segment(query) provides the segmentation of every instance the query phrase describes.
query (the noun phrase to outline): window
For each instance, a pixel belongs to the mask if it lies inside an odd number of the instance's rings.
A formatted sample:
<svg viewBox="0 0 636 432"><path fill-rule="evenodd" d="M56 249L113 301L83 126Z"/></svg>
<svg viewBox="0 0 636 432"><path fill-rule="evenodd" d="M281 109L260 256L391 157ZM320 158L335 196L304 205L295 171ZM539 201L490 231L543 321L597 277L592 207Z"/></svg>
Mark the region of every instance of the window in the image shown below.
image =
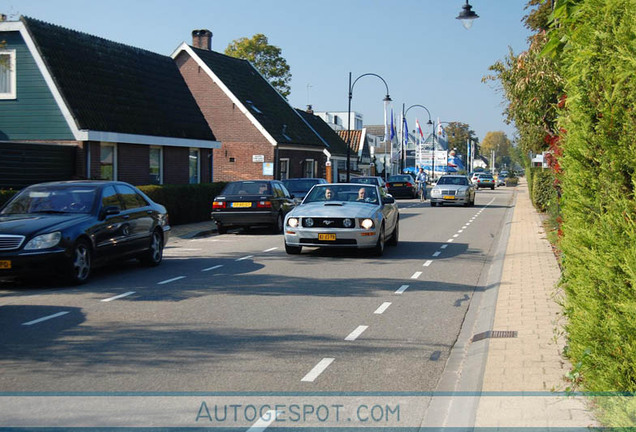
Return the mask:
<svg viewBox="0 0 636 432"><path fill-rule="evenodd" d="M118 196L113 186L108 186L103 190L102 195L102 208L114 206L120 209L121 205Z"/></svg>
<svg viewBox="0 0 636 432"><path fill-rule="evenodd" d="M190 149L189 156L189 184L196 184L200 183L200 154L199 149Z"/></svg>
<svg viewBox="0 0 636 432"><path fill-rule="evenodd" d="M144 207L148 205L144 198L135 191L135 190L128 186L124 185L117 185L116 189L119 193L123 201L124 205L124 209L134 209Z"/></svg>
<svg viewBox="0 0 636 432"><path fill-rule="evenodd" d="M115 144L100 143L100 179L105 180L117 180L117 168L116 164L117 156L117 148Z"/></svg>
<svg viewBox="0 0 636 432"><path fill-rule="evenodd" d="M16 54L15 50L0 50L0 99L16 99L17 95L16 88Z"/></svg>
<svg viewBox="0 0 636 432"><path fill-rule="evenodd" d="M289 178L289 159L280 159L280 180L284 180Z"/></svg>
<svg viewBox="0 0 636 432"><path fill-rule="evenodd" d="M305 160L303 177L308 178L315 177L314 173L315 169L314 170L315 165L315 161L312 159L308 159L306 160Z"/></svg>
<svg viewBox="0 0 636 432"><path fill-rule="evenodd" d="M162 147L151 147L149 151L149 167L150 183L158 185L163 183L163 168Z"/></svg>

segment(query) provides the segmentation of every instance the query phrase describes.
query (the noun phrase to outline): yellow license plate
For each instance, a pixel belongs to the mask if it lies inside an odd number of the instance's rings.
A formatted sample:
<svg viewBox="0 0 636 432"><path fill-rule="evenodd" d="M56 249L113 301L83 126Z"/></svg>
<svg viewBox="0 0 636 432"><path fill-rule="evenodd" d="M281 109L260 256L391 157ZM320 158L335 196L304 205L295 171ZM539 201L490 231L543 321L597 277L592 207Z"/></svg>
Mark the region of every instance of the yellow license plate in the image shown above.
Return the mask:
<svg viewBox="0 0 636 432"><path fill-rule="evenodd" d="M335 241L336 239L336 234L332 233L327 233L329 234L318 234L318 240L329 241Z"/></svg>
<svg viewBox="0 0 636 432"><path fill-rule="evenodd" d="M394 187L402 187L405 185L402 183L398 183L394 184Z"/></svg>
<svg viewBox="0 0 636 432"><path fill-rule="evenodd" d="M447 195L443 196L443 200L444 199L450 200L455 199L455 196Z"/></svg>
<svg viewBox="0 0 636 432"><path fill-rule="evenodd" d="M232 208L247 208L252 206L252 203L250 202L233 202L231 205Z"/></svg>
<svg viewBox="0 0 636 432"><path fill-rule="evenodd" d="M9 260L0 260L0 269L11 269L11 261Z"/></svg>

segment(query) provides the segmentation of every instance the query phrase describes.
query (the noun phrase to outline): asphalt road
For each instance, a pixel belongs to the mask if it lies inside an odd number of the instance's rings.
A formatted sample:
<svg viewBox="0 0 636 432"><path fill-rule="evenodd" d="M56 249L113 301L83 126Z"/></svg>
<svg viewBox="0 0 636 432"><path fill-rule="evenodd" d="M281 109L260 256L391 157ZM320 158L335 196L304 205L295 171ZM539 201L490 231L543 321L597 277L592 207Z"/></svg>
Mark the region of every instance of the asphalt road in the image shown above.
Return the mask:
<svg viewBox="0 0 636 432"><path fill-rule="evenodd" d="M28 285L0 282L0 392L423 392L435 390L451 350L458 337L474 294L493 288L482 284L513 198L511 189L478 190L475 207L431 207L416 200L399 200L401 220L399 245L386 248L383 258L350 251L303 250L301 255L287 256L281 235L272 235L263 230L241 231L188 240L172 238L161 266L149 269L130 261L99 269L85 287L67 287L49 279Z"/></svg>

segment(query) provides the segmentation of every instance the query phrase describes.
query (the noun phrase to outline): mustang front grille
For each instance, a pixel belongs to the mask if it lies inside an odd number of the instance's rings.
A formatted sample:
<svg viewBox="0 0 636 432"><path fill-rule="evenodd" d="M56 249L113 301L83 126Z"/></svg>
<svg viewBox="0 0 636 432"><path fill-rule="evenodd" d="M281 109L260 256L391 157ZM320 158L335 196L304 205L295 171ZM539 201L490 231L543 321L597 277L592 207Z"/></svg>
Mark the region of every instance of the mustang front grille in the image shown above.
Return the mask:
<svg viewBox="0 0 636 432"><path fill-rule="evenodd" d="M355 218L349 218L353 224L349 227L345 227L343 221L348 218L311 218L313 221L313 225L307 225L307 218L302 218L302 226L309 228L345 228L355 228L356 224Z"/></svg>

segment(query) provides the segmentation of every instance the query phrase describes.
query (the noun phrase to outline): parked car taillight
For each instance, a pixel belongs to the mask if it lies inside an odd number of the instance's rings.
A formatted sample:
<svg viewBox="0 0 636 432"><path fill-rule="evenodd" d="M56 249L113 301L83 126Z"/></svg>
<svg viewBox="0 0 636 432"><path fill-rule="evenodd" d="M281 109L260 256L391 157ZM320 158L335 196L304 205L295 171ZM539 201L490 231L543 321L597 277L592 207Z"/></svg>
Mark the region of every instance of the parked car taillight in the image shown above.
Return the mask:
<svg viewBox="0 0 636 432"><path fill-rule="evenodd" d="M226 202L224 201L214 201L213 204L213 209L225 209L226 207Z"/></svg>
<svg viewBox="0 0 636 432"><path fill-rule="evenodd" d="M412 183L408 182L407 183L407 187L413 187Z"/></svg>
<svg viewBox="0 0 636 432"><path fill-rule="evenodd" d="M258 201L257 204L257 208L271 208L272 206L272 205L271 201Z"/></svg>

